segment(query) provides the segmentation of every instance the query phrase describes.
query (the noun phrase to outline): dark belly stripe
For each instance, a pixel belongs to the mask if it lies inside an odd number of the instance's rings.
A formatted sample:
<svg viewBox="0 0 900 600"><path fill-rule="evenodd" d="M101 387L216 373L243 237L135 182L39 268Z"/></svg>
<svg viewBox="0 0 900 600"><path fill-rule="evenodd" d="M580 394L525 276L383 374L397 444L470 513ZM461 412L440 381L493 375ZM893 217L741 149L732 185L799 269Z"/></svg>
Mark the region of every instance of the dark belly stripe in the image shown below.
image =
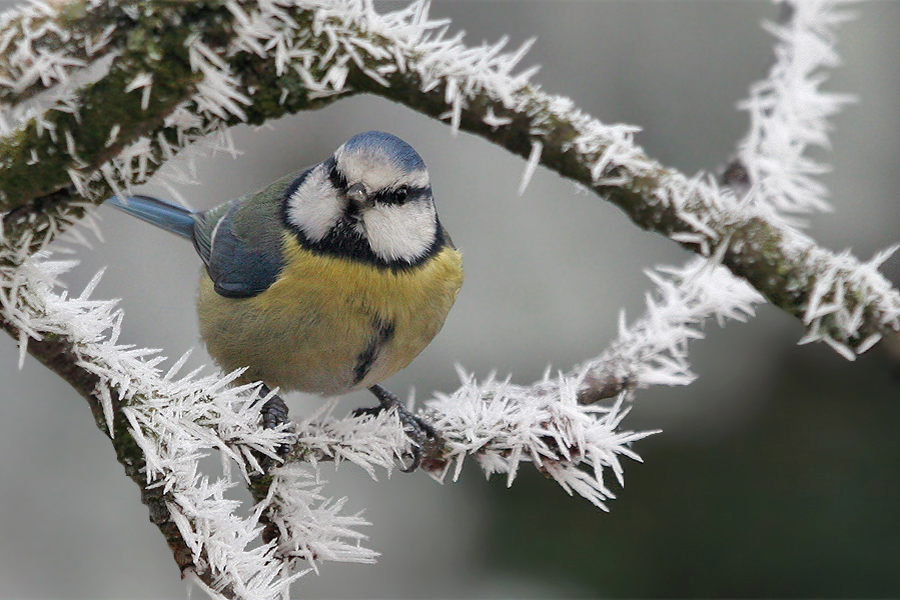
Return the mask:
<svg viewBox="0 0 900 600"><path fill-rule="evenodd" d="M393 338L395 331L395 324L392 322L385 322L380 319L373 320L373 334L364 350L358 355L356 365L354 369L354 385L363 380L368 373L377 358L381 348Z"/></svg>

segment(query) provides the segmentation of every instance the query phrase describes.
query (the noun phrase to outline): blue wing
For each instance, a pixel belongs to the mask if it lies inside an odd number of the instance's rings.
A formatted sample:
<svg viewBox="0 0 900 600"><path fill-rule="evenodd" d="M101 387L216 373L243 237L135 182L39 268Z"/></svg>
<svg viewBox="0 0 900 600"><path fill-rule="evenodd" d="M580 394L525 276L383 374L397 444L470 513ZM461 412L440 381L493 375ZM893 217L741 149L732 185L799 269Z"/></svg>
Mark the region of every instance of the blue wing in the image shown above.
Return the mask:
<svg viewBox="0 0 900 600"><path fill-rule="evenodd" d="M258 206L249 198L232 201L198 215L193 238L195 248L206 266L207 272L214 284L215 291L223 296L231 298L245 298L255 296L269 288L277 279L283 267L282 243L277 210L267 211L267 206Z"/></svg>
<svg viewBox="0 0 900 600"><path fill-rule="evenodd" d="M277 279L283 267L280 215L280 194L258 194L258 195L231 201L204 212L195 212L160 199L138 195L110 198L107 203L141 219L192 241L218 294L231 298L245 298L257 295L270 287Z"/></svg>

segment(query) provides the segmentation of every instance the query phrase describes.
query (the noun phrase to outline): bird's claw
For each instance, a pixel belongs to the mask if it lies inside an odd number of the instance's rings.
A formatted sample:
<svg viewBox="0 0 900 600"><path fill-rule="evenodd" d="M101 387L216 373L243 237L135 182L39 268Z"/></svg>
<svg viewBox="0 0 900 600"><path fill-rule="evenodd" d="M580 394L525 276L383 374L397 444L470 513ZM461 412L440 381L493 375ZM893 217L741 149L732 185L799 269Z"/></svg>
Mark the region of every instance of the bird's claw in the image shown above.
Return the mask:
<svg viewBox="0 0 900 600"><path fill-rule="evenodd" d="M265 402L261 409L261 415L264 429L274 429L288 422L288 408L283 400L279 396L275 395Z"/></svg>
<svg viewBox="0 0 900 600"><path fill-rule="evenodd" d="M398 417L412 443L411 453L412 461L408 466L400 468L400 472L409 473L414 472L420 465L422 457L422 449L432 440L438 437L436 430L429 424L409 411L397 396L379 385L374 385L368 389L377 397L381 405L374 407L358 409L352 412L355 417L366 415L376 416L385 410L394 408L397 412Z"/></svg>
<svg viewBox="0 0 900 600"><path fill-rule="evenodd" d="M271 396L263 405L260 411L263 427L265 429L276 429L289 422L288 412L288 407L280 396L276 394L272 394L270 389L264 385L260 390L260 399L267 396ZM268 472L272 465L273 459L268 456L262 456L260 465L264 473ZM290 450L289 444L280 444L277 449L277 453L282 459L286 457Z"/></svg>

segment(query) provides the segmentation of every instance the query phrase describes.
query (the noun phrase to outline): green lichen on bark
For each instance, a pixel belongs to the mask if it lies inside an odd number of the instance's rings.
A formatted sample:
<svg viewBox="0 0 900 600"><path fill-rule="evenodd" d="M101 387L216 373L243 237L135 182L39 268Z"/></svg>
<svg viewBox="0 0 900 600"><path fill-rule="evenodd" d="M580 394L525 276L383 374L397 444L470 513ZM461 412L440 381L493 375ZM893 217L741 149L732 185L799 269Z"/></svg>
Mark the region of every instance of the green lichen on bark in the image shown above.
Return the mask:
<svg viewBox="0 0 900 600"><path fill-rule="evenodd" d="M95 60L116 49L127 27L116 28L107 32L106 44L89 52L84 44L74 44L72 41L90 39L95 42L101 38L109 24L121 24L128 20L123 10L128 2L110 3L88 10L88 3L82 0L46 4L42 9L42 17L38 19L11 18L0 31L0 39L4 39L7 48L22 43L27 36L31 47L35 52L45 51L52 52L64 50L70 59L79 60L85 63ZM47 89L39 77L33 84L18 87L0 86L0 103L21 103ZM14 65L5 54L0 54L0 77L14 82ZM40 34L35 36L35 30Z"/></svg>
<svg viewBox="0 0 900 600"><path fill-rule="evenodd" d="M149 2L143 6L138 19L124 38L121 53L114 61L107 74L77 92L75 113L59 108L49 110L38 119L32 119L17 132L0 142L3 159L0 165L0 211L8 211L70 185L69 169L90 173L119 153L126 145L161 127L166 116L194 93L199 76L191 70L186 42L189 35L205 35L213 39L227 39L228 13L219 2L198 2L189 3ZM143 107L141 89L126 92L129 85L142 74L152 76L152 91ZM192 24L191 28L179 27L188 18ZM111 137L114 128L120 133Z"/></svg>

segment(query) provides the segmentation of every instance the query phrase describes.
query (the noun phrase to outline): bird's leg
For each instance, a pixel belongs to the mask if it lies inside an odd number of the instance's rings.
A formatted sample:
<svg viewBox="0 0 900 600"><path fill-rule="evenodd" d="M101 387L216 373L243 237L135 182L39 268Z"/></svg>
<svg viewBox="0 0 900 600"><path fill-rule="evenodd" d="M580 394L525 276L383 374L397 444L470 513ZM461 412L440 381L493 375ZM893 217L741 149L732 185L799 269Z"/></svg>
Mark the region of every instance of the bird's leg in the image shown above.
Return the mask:
<svg viewBox="0 0 900 600"><path fill-rule="evenodd" d="M412 456L412 463L407 467L399 469L403 472L410 473L417 469L421 461L422 450L429 438L434 439L438 437L436 430L429 424L409 411L397 396L381 386L376 384L368 388L380 402L380 406L355 410L353 416L360 416L365 414L376 415L385 410L396 409L400 421L413 443Z"/></svg>
<svg viewBox="0 0 900 600"><path fill-rule="evenodd" d="M261 416L264 429L275 429L288 422L288 407L279 395L275 394L265 402L261 408ZM272 393L270 388L264 383L259 390L259 395L257 402ZM267 456L263 456L260 464L264 472L268 472L273 460ZM286 456L290 449L290 445L283 444L278 447L277 452L282 458Z"/></svg>

